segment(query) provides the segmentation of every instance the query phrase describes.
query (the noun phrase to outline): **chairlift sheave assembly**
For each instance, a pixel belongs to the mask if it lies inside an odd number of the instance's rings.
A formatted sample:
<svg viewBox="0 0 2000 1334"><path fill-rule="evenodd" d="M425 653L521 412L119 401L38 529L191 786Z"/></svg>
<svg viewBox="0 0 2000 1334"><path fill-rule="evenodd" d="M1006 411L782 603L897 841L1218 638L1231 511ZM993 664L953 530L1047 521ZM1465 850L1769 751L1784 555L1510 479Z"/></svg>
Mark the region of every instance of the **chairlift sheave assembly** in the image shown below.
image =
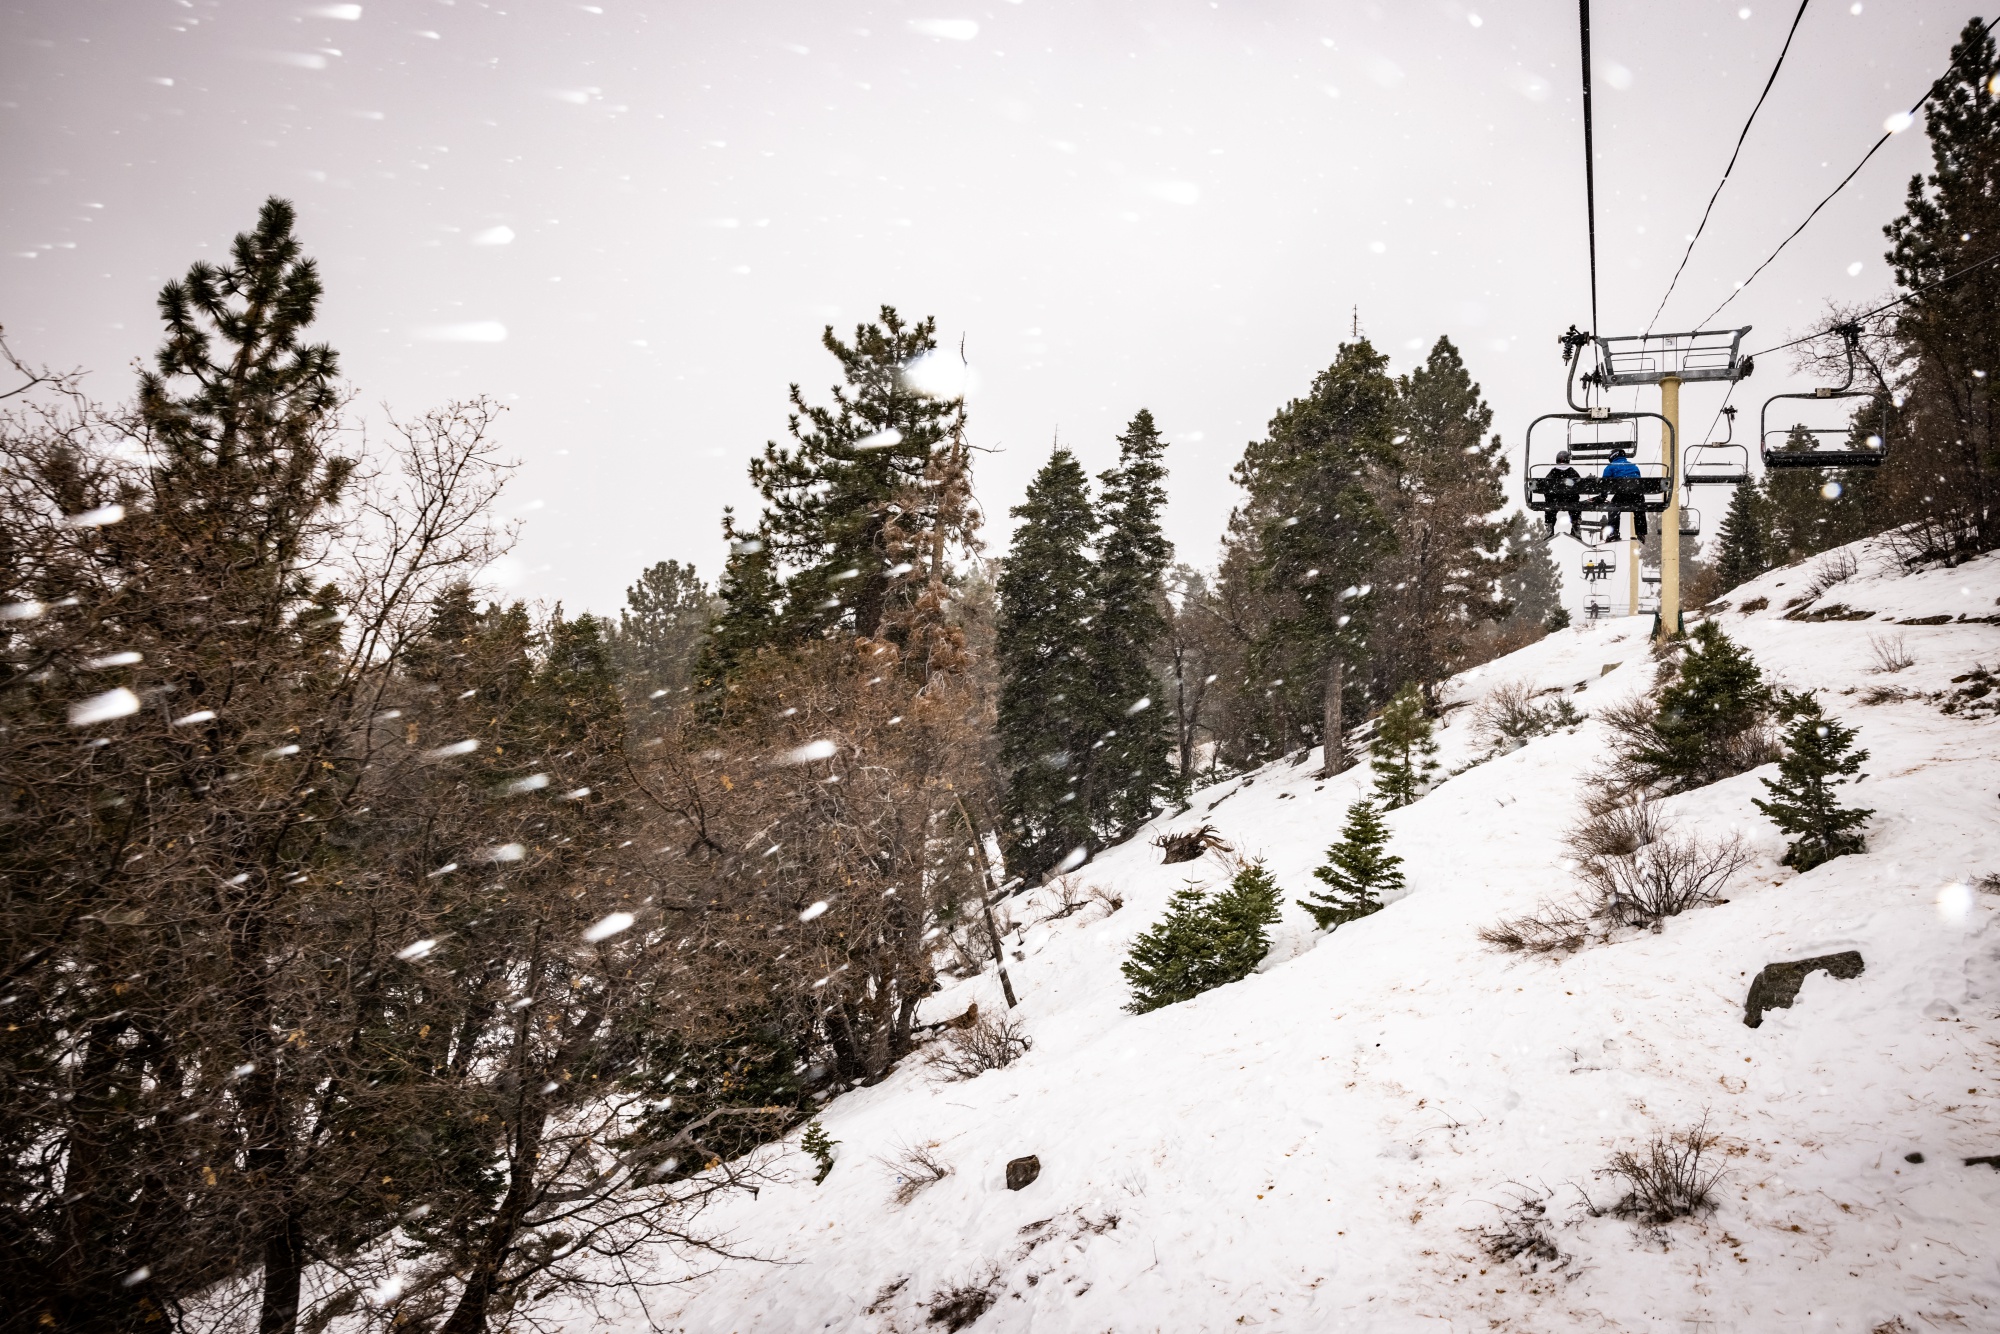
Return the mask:
<svg viewBox="0 0 2000 1334"><path fill-rule="evenodd" d="M1847 362L1846 377L1839 386L1821 386L1808 391L1775 395L1766 401L1760 413L1759 448L1765 469L1792 468L1830 469L1880 466L1887 454L1886 431L1866 435L1857 449L1855 439L1862 429L1852 420L1831 426L1810 426L1802 422L1772 428L1767 418L1773 404L1786 400L1820 401L1874 397L1874 391L1853 388L1855 361L1859 348L1859 326L1850 324L1838 327L1846 346Z"/></svg>

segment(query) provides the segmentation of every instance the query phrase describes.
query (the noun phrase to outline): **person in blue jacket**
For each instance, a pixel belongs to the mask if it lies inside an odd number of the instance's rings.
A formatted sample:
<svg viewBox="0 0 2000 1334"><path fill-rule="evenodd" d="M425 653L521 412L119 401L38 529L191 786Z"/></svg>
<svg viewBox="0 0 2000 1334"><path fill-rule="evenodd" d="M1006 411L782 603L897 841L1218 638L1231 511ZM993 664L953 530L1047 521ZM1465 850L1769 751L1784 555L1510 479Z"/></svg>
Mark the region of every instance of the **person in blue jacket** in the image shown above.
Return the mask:
<svg viewBox="0 0 2000 1334"><path fill-rule="evenodd" d="M1642 476L1640 469L1622 450L1614 450L1612 457L1603 468L1602 475L1605 479L1622 478L1636 479ZM1620 513L1615 510L1608 510L1605 515L1606 525L1605 540L1617 541L1620 525ZM1636 539L1643 540L1648 536L1646 511L1642 508L1633 512L1633 531Z"/></svg>

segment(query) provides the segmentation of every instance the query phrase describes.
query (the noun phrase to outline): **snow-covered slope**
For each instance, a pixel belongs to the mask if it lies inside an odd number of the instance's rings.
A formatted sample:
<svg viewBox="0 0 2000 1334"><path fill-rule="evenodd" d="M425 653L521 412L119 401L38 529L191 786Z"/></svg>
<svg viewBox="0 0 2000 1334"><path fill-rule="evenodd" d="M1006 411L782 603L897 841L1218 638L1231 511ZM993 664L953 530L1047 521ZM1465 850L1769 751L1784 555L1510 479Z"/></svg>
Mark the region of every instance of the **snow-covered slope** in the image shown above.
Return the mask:
<svg viewBox="0 0 2000 1334"><path fill-rule="evenodd" d="M2000 862L2000 722L1938 707L1954 676L2000 661L2000 625L1886 623L1995 612L2000 560L1900 577L1862 551L1861 572L1822 596L1869 619L1785 619L1814 566L1777 571L1735 591L1720 619L1779 684L1816 688L1873 753L1853 799L1876 808L1868 850L1800 876L1779 865L1783 840L1753 806L1754 773L1670 801L1685 825L1745 835L1759 855L1717 905L1558 962L1512 958L1481 944L1477 931L1571 886L1559 847L1607 739L1594 721L1473 768L1388 818L1411 888L1385 911L1324 937L1291 905L1269 961L1248 980L1142 1017L1124 1013L1123 953L1186 880L1221 881L1216 861L1162 867L1147 832L1079 873L1124 900L1047 923L1048 891L1010 901L1022 957L1009 962L1034 1050L1010 1069L942 1084L915 1058L881 1085L841 1096L823 1113L839 1162L819 1187L794 1140L774 1162L793 1179L701 1218L759 1260L731 1262L651 1307L664 1327L684 1331L925 1330L940 1295L967 1286L995 1294L975 1330L1190 1331L1220 1328L1703 1331L2000 1329L2000 1171L1963 1160L2000 1152L2000 899L1972 885ZM1205 791L1173 828L1208 819L1243 852L1262 856L1293 898L1303 894L1366 770L1321 784L1309 764L1280 764ZM1654 1232L1580 1207L1619 1194L1599 1173L1613 1153L1706 1117L1727 1145L1720 1209ZM1509 679L1570 688L1586 713L1650 684L1649 617L1570 629L1452 683L1465 701ZM1491 1261L1476 1236L1521 1189L1545 1186L1565 1269ZM1763 964L1850 949L1865 956L1860 978L1809 977L1794 1007L1744 1026L1745 990ZM928 1143L953 1171L900 1206L884 1159ZM991 971L936 995L929 1018L1002 1005ZM1447 769L1473 757L1469 707L1439 734ZM1901 635L1914 665L1880 673L1871 640ZM1043 1166L1031 1187L1006 1190L1003 1165L1032 1152Z"/></svg>

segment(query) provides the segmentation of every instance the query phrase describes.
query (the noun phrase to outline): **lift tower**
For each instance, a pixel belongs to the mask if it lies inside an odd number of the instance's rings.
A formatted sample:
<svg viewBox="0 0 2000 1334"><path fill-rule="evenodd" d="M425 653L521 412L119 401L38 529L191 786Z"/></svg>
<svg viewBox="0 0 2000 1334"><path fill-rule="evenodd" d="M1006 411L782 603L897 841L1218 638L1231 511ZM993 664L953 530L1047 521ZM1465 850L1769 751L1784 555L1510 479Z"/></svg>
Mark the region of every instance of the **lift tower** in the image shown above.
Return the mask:
<svg viewBox="0 0 2000 1334"><path fill-rule="evenodd" d="M1751 374L1753 362L1741 354L1741 342L1751 326L1736 329L1624 336L1595 336L1600 363L1594 374L1602 387L1657 385L1661 390L1662 458L1669 460L1668 504L1661 523L1662 560L1658 636L1664 640L1680 633L1680 491L1685 475L1679 447L1679 393L1683 383L1739 380ZM1636 610L1639 549L1635 541L1630 551L1630 571L1634 584L1632 605Z"/></svg>

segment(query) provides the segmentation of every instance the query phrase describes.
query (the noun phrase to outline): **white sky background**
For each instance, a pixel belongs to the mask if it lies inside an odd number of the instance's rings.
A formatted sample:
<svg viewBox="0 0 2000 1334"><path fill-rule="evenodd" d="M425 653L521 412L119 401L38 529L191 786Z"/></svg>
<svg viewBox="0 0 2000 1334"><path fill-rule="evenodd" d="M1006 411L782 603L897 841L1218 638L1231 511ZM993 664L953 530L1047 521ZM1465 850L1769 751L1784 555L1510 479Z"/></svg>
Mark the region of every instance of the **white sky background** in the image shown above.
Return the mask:
<svg viewBox="0 0 2000 1334"><path fill-rule="evenodd" d="M847 333L883 302L938 321L975 364L974 423L991 548L1003 551L1012 506L1058 433L1093 471L1110 465L1121 426L1144 405L1172 438L1169 529L1183 559L1208 563L1234 496L1227 470L1280 404L1305 390L1359 313L1363 329L1406 370L1441 333L1458 341L1512 449L1532 415L1562 407L1557 333L1588 321L1576 21L1572 0L1299 4L1283 0L859 4L370 0L358 6L203 0L16 0L0 16L0 320L27 360L88 367L99 396L121 398L159 341L154 295L195 258L218 258L268 193L293 198L328 288L319 326L365 401L412 413L447 398L488 392L508 404L503 438L523 463L506 505L527 520L507 591L610 612L643 566L673 557L719 572L721 506L755 511L744 463L783 429L789 381L822 401L837 367L816 341L828 321ZM1601 315L1611 333L1645 327L1783 39L1788 1L1601 0L1595 6ZM1685 328L1722 299L1942 69L1968 9L1936 0L1816 0L1661 328ZM1753 324L1752 349L1799 333L1826 302L1889 294L1882 229L1928 156L1920 126L1899 136L1719 322ZM1790 370L1782 353L1737 392L1749 419ZM1690 437L1708 421L1721 387L1683 393Z"/></svg>

